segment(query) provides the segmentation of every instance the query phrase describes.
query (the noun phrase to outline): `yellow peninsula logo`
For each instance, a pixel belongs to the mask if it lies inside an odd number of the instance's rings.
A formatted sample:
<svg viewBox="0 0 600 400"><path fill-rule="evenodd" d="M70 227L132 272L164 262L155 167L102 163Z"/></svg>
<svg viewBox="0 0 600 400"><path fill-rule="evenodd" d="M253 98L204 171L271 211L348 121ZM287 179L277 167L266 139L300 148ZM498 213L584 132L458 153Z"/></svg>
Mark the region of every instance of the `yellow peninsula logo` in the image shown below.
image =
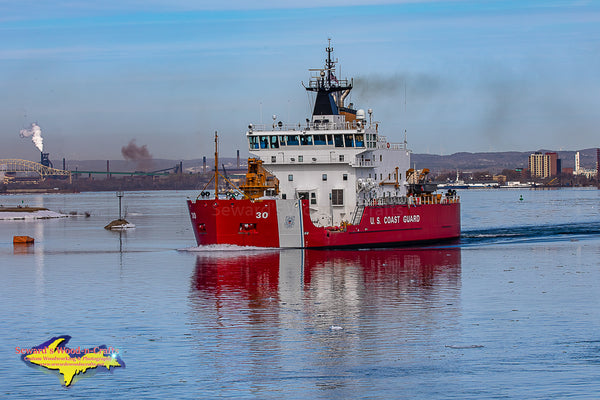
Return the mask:
<svg viewBox="0 0 600 400"><path fill-rule="evenodd" d="M119 356L118 349L104 345L86 349L76 348L69 348L65 346L71 338L68 334L62 336L54 337L38 346L31 348L27 348L15 347L16 354L21 354L21 359L27 364L33 367L56 373L61 377L62 383L65 387L69 387L73 383L86 374L90 374L103 370L108 372L112 372L111 368L125 368L125 364Z"/></svg>

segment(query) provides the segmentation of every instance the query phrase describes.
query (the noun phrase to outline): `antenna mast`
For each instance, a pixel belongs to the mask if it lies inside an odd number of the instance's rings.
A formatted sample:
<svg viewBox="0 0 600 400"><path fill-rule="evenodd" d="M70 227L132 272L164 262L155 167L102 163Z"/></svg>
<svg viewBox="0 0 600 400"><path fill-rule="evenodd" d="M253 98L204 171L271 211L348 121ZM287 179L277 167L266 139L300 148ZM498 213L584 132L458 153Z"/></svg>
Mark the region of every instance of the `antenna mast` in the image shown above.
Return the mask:
<svg viewBox="0 0 600 400"><path fill-rule="evenodd" d="M218 198L218 174L219 176L218 169L218 134L216 130L215 132L215 171L214 175L215 185L215 200L219 199Z"/></svg>
<svg viewBox="0 0 600 400"><path fill-rule="evenodd" d="M333 52L333 48L331 46L331 38L328 38L328 47L326 48L327 54L326 66L327 72L327 87L331 87L331 82L332 70L334 66L334 62L331 59L331 53Z"/></svg>

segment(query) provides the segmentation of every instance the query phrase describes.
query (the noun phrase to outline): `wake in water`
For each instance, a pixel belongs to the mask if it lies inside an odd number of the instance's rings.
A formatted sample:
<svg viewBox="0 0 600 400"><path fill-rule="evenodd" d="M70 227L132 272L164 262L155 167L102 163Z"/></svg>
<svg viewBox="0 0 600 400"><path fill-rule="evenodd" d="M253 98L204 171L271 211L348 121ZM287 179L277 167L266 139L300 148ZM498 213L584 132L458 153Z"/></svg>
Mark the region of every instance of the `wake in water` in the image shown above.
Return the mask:
<svg viewBox="0 0 600 400"><path fill-rule="evenodd" d="M600 221L594 222L551 225L521 226L507 227L475 230L463 231L461 235L460 244L462 246L497 243L509 243L535 241L546 241L582 239L600 236Z"/></svg>
<svg viewBox="0 0 600 400"><path fill-rule="evenodd" d="M193 252L209 254L217 254L227 252L243 252L247 253L260 252L278 251L278 248L266 248L262 247L242 246L233 245L225 244L216 244L214 245L208 245L192 247L182 249L178 249L178 251L187 252Z"/></svg>
<svg viewBox="0 0 600 400"><path fill-rule="evenodd" d="M447 245L435 244L424 246L417 246L418 249L432 248L463 247L491 244L500 244L547 241L576 240L584 240L588 238L597 238L600 234L600 220L587 223L580 223L548 225L516 226L462 231L460 240L454 241ZM220 244L191 247L177 250L183 252L189 252L212 256L243 253L248 254L256 254L268 252L276 252L284 249ZM372 248L358 249L354 247L350 250L376 250Z"/></svg>

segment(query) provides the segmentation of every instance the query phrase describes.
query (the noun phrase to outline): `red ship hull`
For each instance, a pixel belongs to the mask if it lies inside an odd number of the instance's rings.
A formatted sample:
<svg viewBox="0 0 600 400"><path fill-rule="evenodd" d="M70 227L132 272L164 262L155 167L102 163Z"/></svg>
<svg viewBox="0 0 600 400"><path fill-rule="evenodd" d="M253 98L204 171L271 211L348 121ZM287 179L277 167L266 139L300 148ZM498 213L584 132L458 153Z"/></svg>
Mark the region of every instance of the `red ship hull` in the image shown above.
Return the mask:
<svg viewBox="0 0 600 400"><path fill-rule="evenodd" d="M283 248L322 248L369 247L449 240L460 237L460 202L451 202L431 204L366 206L359 224L339 227L316 227L311 220L308 200L251 200L247 199L237 200L214 199L210 200L199 199L195 201L187 200L193 228L198 245L226 244L244 246Z"/></svg>

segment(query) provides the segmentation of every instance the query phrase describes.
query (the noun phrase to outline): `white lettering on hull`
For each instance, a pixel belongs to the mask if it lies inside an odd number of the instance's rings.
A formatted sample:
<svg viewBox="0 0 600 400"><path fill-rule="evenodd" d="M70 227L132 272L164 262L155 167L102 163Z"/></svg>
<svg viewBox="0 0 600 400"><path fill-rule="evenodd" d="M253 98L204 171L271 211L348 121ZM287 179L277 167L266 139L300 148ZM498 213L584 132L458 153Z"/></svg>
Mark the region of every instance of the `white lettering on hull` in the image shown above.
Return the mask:
<svg viewBox="0 0 600 400"><path fill-rule="evenodd" d="M385 224L397 224L401 222L404 223L416 223L420 222L420 215L407 215L403 216L398 215L394 216L389 216L383 217L383 221L380 217L370 217L370 225L377 225L382 223Z"/></svg>
<svg viewBox="0 0 600 400"><path fill-rule="evenodd" d="M403 217L403 222L406 223L416 222L420 222L420 215L408 215Z"/></svg>

